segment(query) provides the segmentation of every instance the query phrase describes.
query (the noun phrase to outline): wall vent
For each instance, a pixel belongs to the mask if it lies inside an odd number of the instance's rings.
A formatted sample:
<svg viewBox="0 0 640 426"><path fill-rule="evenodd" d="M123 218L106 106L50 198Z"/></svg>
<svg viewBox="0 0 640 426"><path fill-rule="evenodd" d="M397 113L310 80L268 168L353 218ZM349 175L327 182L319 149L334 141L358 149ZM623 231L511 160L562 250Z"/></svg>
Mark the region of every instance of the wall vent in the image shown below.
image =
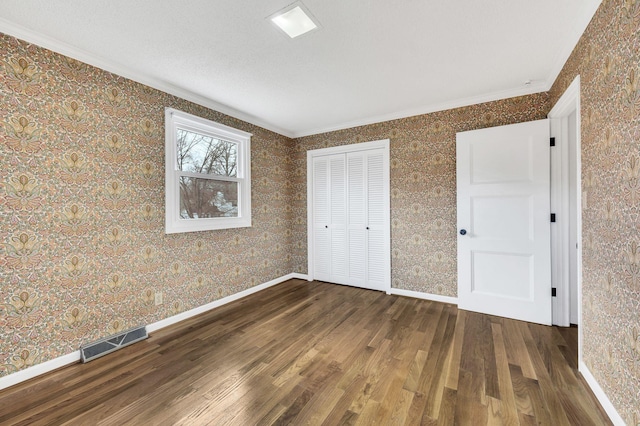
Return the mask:
<svg viewBox="0 0 640 426"><path fill-rule="evenodd" d="M82 346L80 348L82 362L85 363L144 339L148 338L146 327L142 326L124 331L118 334L110 336Z"/></svg>

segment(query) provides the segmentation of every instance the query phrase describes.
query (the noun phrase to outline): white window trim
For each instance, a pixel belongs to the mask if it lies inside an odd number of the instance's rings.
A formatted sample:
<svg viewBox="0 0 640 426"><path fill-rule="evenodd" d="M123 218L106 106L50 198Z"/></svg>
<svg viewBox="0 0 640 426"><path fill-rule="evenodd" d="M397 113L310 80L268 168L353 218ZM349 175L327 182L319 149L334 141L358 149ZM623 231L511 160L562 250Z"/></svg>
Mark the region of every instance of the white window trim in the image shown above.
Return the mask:
<svg viewBox="0 0 640 426"><path fill-rule="evenodd" d="M171 108L165 108L165 230L166 234L246 227L251 227L251 153L250 146L252 134L199 117ZM182 219L180 215L179 176L187 174L177 170L177 150L176 131L178 127L186 129L238 144L238 178L229 178L228 180L239 182L238 197L238 217L203 218L197 219ZM227 180L224 177L220 178L216 177L217 180Z"/></svg>

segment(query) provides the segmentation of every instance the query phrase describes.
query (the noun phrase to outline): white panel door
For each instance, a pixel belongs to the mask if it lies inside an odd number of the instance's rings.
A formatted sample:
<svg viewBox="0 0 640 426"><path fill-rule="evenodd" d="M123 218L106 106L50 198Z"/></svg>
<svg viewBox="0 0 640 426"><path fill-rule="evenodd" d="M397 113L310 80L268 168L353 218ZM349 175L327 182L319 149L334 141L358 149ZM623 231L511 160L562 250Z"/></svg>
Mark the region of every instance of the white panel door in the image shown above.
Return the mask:
<svg viewBox="0 0 640 426"><path fill-rule="evenodd" d="M458 227L458 308L544 324L551 324L550 216L550 170L549 125L548 119L532 122L457 133L457 193Z"/></svg>

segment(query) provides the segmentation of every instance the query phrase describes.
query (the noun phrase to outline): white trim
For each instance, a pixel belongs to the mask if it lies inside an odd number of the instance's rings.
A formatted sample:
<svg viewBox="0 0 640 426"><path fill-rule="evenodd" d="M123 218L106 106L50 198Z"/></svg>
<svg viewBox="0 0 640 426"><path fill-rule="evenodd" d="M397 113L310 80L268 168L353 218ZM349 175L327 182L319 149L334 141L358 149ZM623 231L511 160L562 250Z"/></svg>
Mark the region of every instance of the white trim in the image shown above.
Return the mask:
<svg viewBox="0 0 640 426"><path fill-rule="evenodd" d="M295 273L291 273L286 276L287 277L289 277L286 279L298 279L302 280L313 281L307 274Z"/></svg>
<svg viewBox="0 0 640 426"><path fill-rule="evenodd" d="M245 290L223 298L178 314L151 324L147 325L147 331L150 333L206 312L218 307L248 296L255 293L270 287L295 278L298 278L298 274L289 274L250 288Z"/></svg>
<svg viewBox="0 0 640 426"><path fill-rule="evenodd" d="M167 93L195 103L249 123L291 138L295 138L295 134L288 130L267 122L257 117L188 90L151 76L131 69L127 66L98 56L30 29L0 18L0 32L4 33L55 52L75 59L90 65Z"/></svg>
<svg viewBox="0 0 640 426"><path fill-rule="evenodd" d="M574 103L576 98L579 99L580 91L580 75L576 75L574 79L564 92L550 111L548 116L553 117L564 115L570 113L573 109Z"/></svg>
<svg viewBox="0 0 640 426"><path fill-rule="evenodd" d="M606 394L588 368L583 362L579 362L579 371L582 375L593 393L602 406L605 411L614 425L625 426L626 424L615 408L611 401L609 399Z"/></svg>
<svg viewBox="0 0 640 426"><path fill-rule="evenodd" d="M391 288L388 294L402 296L432 301L450 304L457 305L458 301L457 297L445 296L427 293L409 290L399 289L395 288Z"/></svg>
<svg viewBox="0 0 640 426"><path fill-rule="evenodd" d="M252 223L251 198L251 134L216 122L171 108L165 108L165 234L251 227ZM199 134L234 143L237 147L237 176L231 177L182 172L177 168L177 133L178 129L187 130ZM238 217L223 217L183 219L180 214L180 180L181 176L237 182L238 186Z"/></svg>
<svg viewBox="0 0 640 426"><path fill-rule="evenodd" d="M455 100L421 106L388 114L384 114L341 123L335 125L316 128L309 130L297 132L293 132L293 138L298 138L337 131L355 127L377 124L388 121L438 112L463 107L528 95L546 92L552 87L545 82L532 82L532 84L523 88L509 89L476 96L462 98Z"/></svg>
<svg viewBox="0 0 640 426"><path fill-rule="evenodd" d="M314 280L314 267L313 259L314 255L313 244L313 204L312 200L313 194L312 186L313 164L312 158L309 153L312 151L307 151L307 169L306 173L307 177L307 246L307 273L310 280Z"/></svg>
<svg viewBox="0 0 640 426"><path fill-rule="evenodd" d="M307 160L310 157L331 155L335 154L356 152L360 151L377 149L388 148L391 140L388 139L374 141L350 144L312 150L307 151Z"/></svg>
<svg viewBox="0 0 640 426"><path fill-rule="evenodd" d="M529 86L498 91L477 96L466 97L450 101L432 104L387 114L296 132L269 123L260 118L187 90L145 74L134 71L125 65L110 61L35 31L0 18L0 32L7 34L110 72L217 111L290 138L297 138L366 125L472 105L549 91L600 5L600 0L585 11L578 24L572 30L571 41L558 55L546 80L533 82Z"/></svg>
<svg viewBox="0 0 640 426"><path fill-rule="evenodd" d="M25 381L55 370L68 365L79 362L81 359L81 354L79 350L44 362L2 377L0 377L0 390L10 387Z"/></svg>
<svg viewBox="0 0 640 426"><path fill-rule="evenodd" d="M307 274L291 273L290 274L274 279L270 281L201 306L181 313L148 325L146 327L149 333L153 332L200 314L258 292L267 288L292 279L297 279L308 280ZM81 360L81 352L78 350L19 371L0 378L0 390L10 387L25 381L47 373L70 364L76 363Z"/></svg>
<svg viewBox="0 0 640 426"><path fill-rule="evenodd" d="M390 222L390 139L383 139L374 141L351 144L311 150L307 150L307 238L308 276L309 281L314 280L313 270L314 271L313 261L314 257L313 246L313 238L314 234L313 221L313 158L322 156L338 154L343 154L376 149L384 149L384 165L385 193L384 197L388 207L385 210L386 231L385 238L386 238L385 257L389 260L385 268L386 282L384 288L377 289L390 294L391 285ZM350 285L347 283L339 283L341 284Z"/></svg>
<svg viewBox="0 0 640 426"><path fill-rule="evenodd" d="M484 95L458 99L453 101L429 105L390 114L386 114L314 129L296 132L274 125L254 116L190 91L142 73L134 71L125 65L110 61L35 31L0 18L0 32L37 45L115 74L217 111L290 138L297 138L360 126L466 106L509 98L548 91L551 86L545 82L539 83L535 82L528 87L499 91Z"/></svg>
<svg viewBox="0 0 640 426"><path fill-rule="evenodd" d="M581 82L580 75L577 75L550 111L548 115L552 122L552 131L561 132L557 134L552 133L552 136L566 137L565 130L559 121L574 111L576 112L576 169L578 186L576 194L578 207L576 212L577 240L578 245L577 258L578 328L578 361L582 362L583 335L582 304L582 229L581 148L581 107L580 90ZM570 322L569 314L570 308L568 271L558 270L557 283L561 285L558 292L560 299L555 304L553 323L564 326ZM559 182L555 189L557 196L560 217L569 217L568 182L568 167L563 167L562 171L554 170L557 176L561 174ZM560 220L558 224L564 227L557 232L559 237L555 244L557 256L554 261L560 265L564 265L563 259L568 259L568 250L570 250L568 239L569 231L568 222ZM557 161L558 166L568 165L568 144L559 139L560 155L562 159ZM563 182L566 182L566 188L563 188Z"/></svg>
<svg viewBox="0 0 640 426"><path fill-rule="evenodd" d="M545 91L550 90L569 58L592 19L600 6L602 0L597 1L597 2L589 4L582 15L579 19L577 24L573 27L571 33L567 39L571 41L571 43L565 43L563 48L557 55L548 77L545 83L546 88Z"/></svg>
<svg viewBox="0 0 640 426"><path fill-rule="evenodd" d="M551 148L550 152L551 168L551 193L550 202L551 212L556 213L558 221L550 224L551 240L551 259L552 287L556 288L556 297L552 298L552 324L563 327L568 327L570 323L568 306L564 307L569 299L568 269L563 267L568 260L568 226L564 226L567 210L563 204L568 204L568 167L563 167L564 164L568 164L568 152L566 120L549 116L551 137L556 138L556 146Z"/></svg>

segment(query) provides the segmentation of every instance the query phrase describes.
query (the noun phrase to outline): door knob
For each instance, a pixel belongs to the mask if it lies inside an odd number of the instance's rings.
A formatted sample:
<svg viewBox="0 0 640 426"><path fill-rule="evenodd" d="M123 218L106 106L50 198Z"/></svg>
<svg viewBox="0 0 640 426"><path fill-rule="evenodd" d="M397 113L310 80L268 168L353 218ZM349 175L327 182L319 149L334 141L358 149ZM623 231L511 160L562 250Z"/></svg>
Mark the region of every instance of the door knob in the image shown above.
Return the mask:
<svg viewBox="0 0 640 426"><path fill-rule="evenodd" d="M467 231L464 229L462 229L459 231L461 236L462 234L463 236L467 234Z"/></svg>
<svg viewBox="0 0 640 426"><path fill-rule="evenodd" d="M328 228L328 225L325 225L325 228Z"/></svg>

